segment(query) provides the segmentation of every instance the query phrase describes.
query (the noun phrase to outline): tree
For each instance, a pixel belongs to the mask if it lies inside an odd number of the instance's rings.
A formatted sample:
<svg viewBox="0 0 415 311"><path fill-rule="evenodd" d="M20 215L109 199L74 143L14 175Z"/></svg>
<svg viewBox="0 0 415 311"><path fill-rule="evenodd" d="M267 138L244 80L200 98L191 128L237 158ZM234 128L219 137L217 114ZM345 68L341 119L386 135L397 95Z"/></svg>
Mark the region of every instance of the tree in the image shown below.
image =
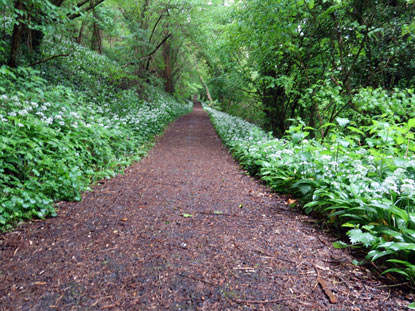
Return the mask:
<svg viewBox="0 0 415 311"><path fill-rule="evenodd" d="M6 2L9 14L13 17L13 29L11 37L9 57L7 63L11 67L16 67L18 64L18 60L23 44L26 44L26 54L31 55L32 51L37 52L44 36L47 31L49 26L63 23L68 20L74 19L93 9L105 0L83 0L73 6L68 0L53 0L49 1L39 0L15 0L12 4L10 0ZM70 9L61 7L67 2ZM63 13L68 12L67 15Z"/></svg>
<svg viewBox="0 0 415 311"><path fill-rule="evenodd" d="M279 1L263 0L246 0L237 2L233 7L235 20L228 29L229 40L223 44L237 57L226 60L233 65L226 67L227 76L231 76L230 72L244 74L239 87L260 94L262 104L271 129L278 135L282 135L289 126L289 119L300 117L312 126L321 126L341 115L366 113L353 103L353 96L360 88L371 87L382 87L391 90L396 87L406 87L413 84L414 61L411 57L415 51L409 34L402 35L402 29L409 29L415 15L414 4L409 1L365 1L353 0L339 1L329 0L323 1L283 0ZM224 75L220 72L212 73L218 78ZM228 90L220 95L226 99ZM321 132L325 136L330 127Z"/></svg>

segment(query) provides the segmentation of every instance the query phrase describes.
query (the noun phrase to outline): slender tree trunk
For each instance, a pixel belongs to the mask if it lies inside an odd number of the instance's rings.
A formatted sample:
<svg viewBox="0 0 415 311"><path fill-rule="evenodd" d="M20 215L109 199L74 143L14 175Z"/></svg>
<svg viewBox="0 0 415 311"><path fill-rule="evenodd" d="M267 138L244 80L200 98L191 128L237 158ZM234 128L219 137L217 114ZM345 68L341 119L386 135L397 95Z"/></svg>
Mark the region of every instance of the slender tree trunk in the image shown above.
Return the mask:
<svg viewBox="0 0 415 311"><path fill-rule="evenodd" d="M8 65L9 66L14 68L17 67L17 60L22 38L23 24L21 23L17 24L17 22L14 26L13 31L11 42L10 52L9 56ZM18 10L22 11L23 9L23 1L21 0L16 0L15 3L15 9ZM23 18L23 15L19 17Z"/></svg>
<svg viewBox="0 0 415 311"><path fill-rule="evenodd" d="M102 54L102 38L101 31L97 22L94 21L93 26L93 30L91 40L91 49L96 51L100 54ZM95 18L97 17L95 11L93 13Z"/></svg>
<svg viewBox="0 0 415 311"><path fill-rule="evenodd" d="M83 34L86 24L86 22L84 21L82 21L78 36L76 41L78 44L82 44Z"/></svg>
<svg viewBox="0 0 415 311"><path fill-rule="evenodd" d="M140 28L143 29L147 29L146 24L146 13L150 3L150 0L145 0L141 9L140 20Z"/></svg>
<svg viewBox="0 0 415 311"><path fill-rule="evenodd" d="M162 47L162 51L164 62L165 68L164 66L165 91L168 93L172 94L174 90L173 79L172 70L171 49L170 41L167 40L163 45Z"/></svg>
<svg viewBox="0 0 415 311"><path fill-rule="evenodd" d="M30 30L30 37L31 49L35 51L38 51L40 47L42 41L44 37L44 33L42 31L36 30Z"/></svg>
<svg viewBox="0 0 415 311"><path fill-rule="evenodd" d="M92 38L91 49L96 51L100 54L102 54L102 42L101 31L99 28L98 24L94 22L93 27L93 33Z"/></svg>
<svg viewBox="0 0 415 311"><path fill-rule="evenodd" d="M209 101L212 105L213 102L213 99L212 98L209 90L208 87L200 73L199 72L199 77L203 86L204 86L206 93L207 96Z"/></svg>

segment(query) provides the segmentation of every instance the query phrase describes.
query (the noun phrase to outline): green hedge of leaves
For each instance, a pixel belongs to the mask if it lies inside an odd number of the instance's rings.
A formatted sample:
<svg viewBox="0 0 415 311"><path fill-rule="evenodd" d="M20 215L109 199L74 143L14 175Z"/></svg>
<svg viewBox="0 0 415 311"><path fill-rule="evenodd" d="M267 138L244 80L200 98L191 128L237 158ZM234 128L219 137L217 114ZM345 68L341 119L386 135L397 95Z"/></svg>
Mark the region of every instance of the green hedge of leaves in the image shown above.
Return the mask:
<svg viewBox="0 0 415 311"><path fill-rule="evenodd" d="M92 181L112 176L143 155L156 135L162 132L166 125L179 116L191 110L191 104L180 104L172 97L150 86L147 90L149 102L139 98L135 90L121 90L110 84L110 80L101 79L108 74L108 62L103 57L79 48L83 55L82 64L86 62L85 57L89 59L86 67L95 65L95 71L100 73L95 82L90 81L88 87L81 84L92 77L77 74L77 68L70 67L72 80L62 80L61 65L58 61L42 67L43 74L30 68L20 67L14 70L5 66L0 68L0 227L5 230L21 219L40 218L56 214L52 203L61 200L79 200ZM94 62L94 58L100 58L101 62Z"/></svg>
<svg viewBox="0 0 415 311"><path fill-rule="evenodd" d="M415 145L413 131L415 127L415 118L401 124L392 124L378 120L367 126L356 127L347 119L338 118L336 124L329 124L333 129L323 142L313 139L308 139L313 129L305 127L301 121L296 121L284 138L276 139L255 126L239 118L205 107L208 112L219 135L245 169L258 176L277 192L294 194L300 197L307 213L314 212L326 217L327 221L334 223L346 228L350 244L339 242L335 243L335 247L363 247L367 249L367 259L374 261L383 258L384 273L398 273L414 283L415 277Z"/></svg>

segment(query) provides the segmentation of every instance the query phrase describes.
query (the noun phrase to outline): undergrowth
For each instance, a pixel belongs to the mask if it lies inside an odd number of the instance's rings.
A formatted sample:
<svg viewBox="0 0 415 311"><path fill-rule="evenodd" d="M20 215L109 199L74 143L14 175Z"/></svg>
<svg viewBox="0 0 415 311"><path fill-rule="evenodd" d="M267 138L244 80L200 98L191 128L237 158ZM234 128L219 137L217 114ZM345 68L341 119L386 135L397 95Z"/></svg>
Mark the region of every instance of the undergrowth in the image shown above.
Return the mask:
<svg viewBox="0 0 415 311"><path fill-rule="evenodd" d="M7 230L22 219L41 218L56 215L53 202L63 200L80 200L82 192L88 189L91 182L115 175L132 162L143 156L153 140L169 123L179 116L191 111L191 104L179 104L174 98L155 88L148 87L140 92L146 94L146 101L139 97L135 89L122 90L118 86L122 79L128 79L117 65L104 57L78 46L71 46L73 52L71 56L40 65L37 70L27 67L12 69L6 66L0 67L0 229ZM54 53L52 42L43 48Z"/></svg>
<svg viewBox="0 0 415 311"><path fill-rule="evenodd" d="M366 260L376 261L380 259L387 264L383 269L383 273L398 273L414 284L415 278L415 174L414 138L412 130L415 126L415 119L397 124L379 120L374 121L368 126L354 127L348 119L338 118L336 124L329 125L334 128L323 142L315 139L307 139L313 130L307 127L300 121L294 122L290 129L282 139L276 139L255 126L239 118L205 107L208 112L219 135L245 169L264 180L275 192L294 194L301 199L306 213L315 212L325 217L327 221L345 228L350 243L336 242L335 247L361 247L367 250Z"/></svg>

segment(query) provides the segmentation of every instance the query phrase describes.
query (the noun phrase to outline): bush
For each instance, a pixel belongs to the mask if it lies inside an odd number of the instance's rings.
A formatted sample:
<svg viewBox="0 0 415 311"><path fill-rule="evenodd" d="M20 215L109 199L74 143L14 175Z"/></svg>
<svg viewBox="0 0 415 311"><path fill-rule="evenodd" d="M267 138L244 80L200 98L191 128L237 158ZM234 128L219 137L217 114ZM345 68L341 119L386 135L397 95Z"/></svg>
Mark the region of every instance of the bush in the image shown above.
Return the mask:
<svg viewBox="0 0 415 311"><path fill-rule="evenodd" d="M63 70L58 63L50 63L50 70L42 69L49 74L43 74L30 68L21 67L15 70L4 66L0 68L0 116L0 227L6 229L21 219L42 218L55 215L52 202L62 200L79 200L92 181L116 174L133 161L139 159L147 150L155 135L159 134L169 123L179 116L191 110L191 104L180 104L172 97L155 88L148 88L146 92L151 103L140 99L135 90L119 90L107 78L108 70L105 59L99 67L90 59L97 56L92 53L81 56L89 58L88 65L98 67L102 78L102 84L81 85L92 75L76 75L76 69L71 69L72 80L58 80L59 75L53 75L53 69L57 73ZM115 69L111 63L111 73Z"/></svg>
<svg viewBox="0 0 415 311"><path fill-rule="evenodd" d="M371 126L353 127L347 119L337 118L337 124L323 143L313 139L307 139L313 129L305 127L301 120L292 126L284 139L276 139L246 121L206 107L217 131L233 154L248 171L264 180L275 192L295 194L300 197L307 213L313 212L325 216L328 221L346 228L348 237L353 247L363 247L368 250L367 259L375 261L382 257L388 264L384 273L391 272L399 273L411 281L415 281L415 181L415 173L414 138L415 118L400 124L390 124L385 121L373 121ZM347 243L337 242L336 247L349 247Z"/></svg>

